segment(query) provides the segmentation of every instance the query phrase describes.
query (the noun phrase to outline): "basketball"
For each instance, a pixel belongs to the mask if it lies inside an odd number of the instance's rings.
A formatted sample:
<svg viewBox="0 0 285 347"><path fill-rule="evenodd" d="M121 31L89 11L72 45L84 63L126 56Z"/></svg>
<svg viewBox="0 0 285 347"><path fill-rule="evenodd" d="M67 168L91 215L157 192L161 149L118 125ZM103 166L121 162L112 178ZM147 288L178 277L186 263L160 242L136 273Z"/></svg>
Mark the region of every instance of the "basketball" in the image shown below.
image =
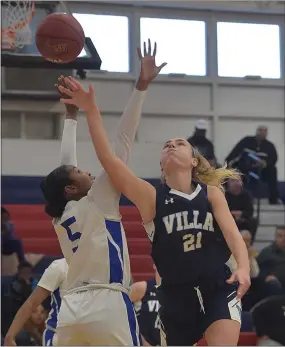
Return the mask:
<svg viewBox="0 0 285 347"><path fill-rule="evenodd" d="M67 63L75 60L81 52L84 46L85 38L84 32L79 22L71 15L59 13L54 13L49 15L41 22L37 28L35 36L36 45L39 52L45 59L55 63Z"/></svg>

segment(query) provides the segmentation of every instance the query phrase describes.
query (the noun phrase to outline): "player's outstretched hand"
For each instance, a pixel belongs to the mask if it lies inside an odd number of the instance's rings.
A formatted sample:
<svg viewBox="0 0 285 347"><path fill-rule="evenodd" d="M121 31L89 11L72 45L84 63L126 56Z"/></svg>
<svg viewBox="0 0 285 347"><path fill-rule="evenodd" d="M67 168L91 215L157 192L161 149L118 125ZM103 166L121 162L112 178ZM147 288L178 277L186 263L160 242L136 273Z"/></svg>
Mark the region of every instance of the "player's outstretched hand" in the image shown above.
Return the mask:
<svg viewBox="0 0 285 347"><path fill-rule="evenodd" d="M156 77L167 63L165 62L158 66L157 67L156 63L157 43L155 42L153 48L150 39L148 39L148 43L147 45L144 41L143 48L143 55L140 48L137 49L139 60L140 58L141 65L141 69L138 84L140 83L146 87L147 87L150 82Z"/></svg>
<svg viewBox="0 0 285 347"><path fill-rule="evenodd" d="M85 90L81 84L74 78L70 76L71 77L64 77L64 81L67 87L67 88L61 85L58 87L61 93L65 94L69 98L61 98L60 101L67 105L73 105L87 112L97 107L95 99L94 90L93 86L90 83L88 90Z"/></svg>
<svg viewBox="0 0 285 347"><path fill-rule="evenodd" d="M250 275L248 270L240 269L239 268L233 272L231 276L227 281L227 283L231 284L238 281L239 285L237 293L237 299L241 300L240 299L242 298L249 288L251 283L250 279Z"/></svg>
<svg viewBox="0 0 285 347"><path fill-rule="evenodd" d="M66 99L70 99L70 97L65 93L61 92L61 89L60 91L59 86L69 89L66 83L65 82L65 77L61 75L58 79L58 84L55 84L55 86L59 93L62 98ZM76 119L77 117L78 111L78 107L74 105L70 104L65 104L66 109L67 113L66 116L68 118Z"/></svg>

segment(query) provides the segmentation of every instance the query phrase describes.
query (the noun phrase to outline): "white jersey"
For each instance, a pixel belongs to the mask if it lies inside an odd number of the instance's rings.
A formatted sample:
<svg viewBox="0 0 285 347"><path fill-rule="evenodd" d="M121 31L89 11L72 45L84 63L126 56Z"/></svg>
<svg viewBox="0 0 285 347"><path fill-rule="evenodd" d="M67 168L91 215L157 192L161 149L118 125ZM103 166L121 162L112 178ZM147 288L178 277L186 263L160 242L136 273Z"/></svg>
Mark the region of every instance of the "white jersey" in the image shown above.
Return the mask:
<svg viewBox="0 0 285 347"><path fill-rule="evenodd" d="M78 201L72 201L67 204L62 218L54 224L63 253L69 265L68 280L68 291L77 288L95 284L117 284L127 288L130 284L130 264L126 238L119 215L107 216L100 210L100 206L97 206L96 201L102 202L100 193L96 194L96 187L92 187L88 195ZM110 196L102 197L102 199L109 200ZM94 189L94 197L92 196Z"/></svg>
<svg viewBox="0 0 285 347"><path fill-rule="evenodd" d="M65 292L66 277L68 270L68 266L66 260L64 258L53 261L45 271L37 285L40 287L45 289L51 292L51 309L48 317L46 321L46 328L55 331L57 325L58 315L61 304L61 299Z"/></svg>
<svg viewBox="0 0 285 347"><path fill-rule="evenodd" d="M121 221L119 210L120 195L112 185L104 170L95 180L87 196L78 201L68 201L61 219L53 220L54 227L58 237L63 254L69 266L66 288L68 292L84 289L94 285L103 287L118 286L122 289L129 288L131 275L129 257L126 238ZM130 147L134 140L138 125L145 93L135 90L121 118L117 129L114 147L115 154L123 161L128 162ZM61 148L62 164L72 165L76 166L75 144L76 140L76 121L66 120L65 122ZM67 152L73 149L73 159L68 158Z"/></svg>

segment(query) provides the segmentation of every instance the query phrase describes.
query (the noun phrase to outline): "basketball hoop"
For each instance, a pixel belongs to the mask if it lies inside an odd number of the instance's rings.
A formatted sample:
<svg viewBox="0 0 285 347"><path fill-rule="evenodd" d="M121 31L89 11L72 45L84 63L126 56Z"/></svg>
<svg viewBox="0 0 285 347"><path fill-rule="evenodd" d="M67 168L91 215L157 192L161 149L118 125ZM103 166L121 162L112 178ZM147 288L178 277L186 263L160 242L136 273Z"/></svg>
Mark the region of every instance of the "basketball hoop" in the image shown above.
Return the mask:
<svg viewBox="0 0 285 347"><path fill-rule="evenodd" d="M34 1L1 1L2 18L1 31L2 40L1 41L1 48L5 50L12 50L18 47L21 48L27 44L31 44L32 38L31 31L29 25L33 17L35 9L35 5Z"/></svg>

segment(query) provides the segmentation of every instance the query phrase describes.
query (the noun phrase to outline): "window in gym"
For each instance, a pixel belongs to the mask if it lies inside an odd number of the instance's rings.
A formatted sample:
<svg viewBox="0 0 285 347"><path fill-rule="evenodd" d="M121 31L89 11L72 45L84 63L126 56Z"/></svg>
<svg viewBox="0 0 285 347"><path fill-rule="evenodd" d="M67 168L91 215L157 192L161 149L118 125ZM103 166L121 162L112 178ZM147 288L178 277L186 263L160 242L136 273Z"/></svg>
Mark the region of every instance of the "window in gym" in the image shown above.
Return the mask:
<svg viewBox="0 0 285 347"><path fill-rule="evenodd" d="M141 44L149 38L158 43L157 63L160 64L165 61L169 64L162 70L162 74L172 74L170 73L184 74L198 76L206 76L206 26L204 21L171 19L161 18L146 18L144 17L140 19Z"/></svg>
<svg viewBox="0 0 285 347"><path fill-rule="evenodd" d="M219 22L217 24L218 70L218 75L222 77L237 77L242 78L249 75L254 76L260 76L263 78L277 79L281 78L280 53L280 29L279 25L265 24L243 23Z"/></svg>
<svg viewBox="0 0 285 347"><path fill-rule="evenodd" d="M126 73L130 71L129 62L129 19L125 16L103 15L73 13L73 16L79 21L82 26L86 36L91 38L102 60L101 70L106 70L112 72L121 72ZM80 57L85 56L87 53L83 50L80 55Z"/></svg>

